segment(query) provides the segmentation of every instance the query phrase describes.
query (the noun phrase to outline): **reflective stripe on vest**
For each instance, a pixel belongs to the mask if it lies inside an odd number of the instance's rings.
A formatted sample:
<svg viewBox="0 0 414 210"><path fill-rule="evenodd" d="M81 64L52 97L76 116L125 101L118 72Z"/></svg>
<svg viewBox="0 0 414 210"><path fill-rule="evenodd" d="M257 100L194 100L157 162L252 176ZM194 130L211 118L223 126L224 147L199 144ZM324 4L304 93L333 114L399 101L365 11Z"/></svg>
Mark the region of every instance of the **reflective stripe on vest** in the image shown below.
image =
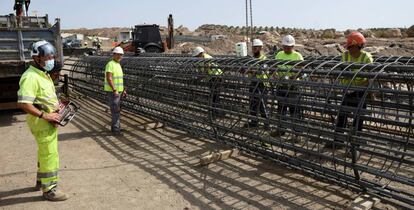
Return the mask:
<svg viewBox="0 0 414 210"><path fill-rule="evenodd" d="M18 101L29 101L34 102L36 98L35 97L27 96L18 96Z"/></svg>

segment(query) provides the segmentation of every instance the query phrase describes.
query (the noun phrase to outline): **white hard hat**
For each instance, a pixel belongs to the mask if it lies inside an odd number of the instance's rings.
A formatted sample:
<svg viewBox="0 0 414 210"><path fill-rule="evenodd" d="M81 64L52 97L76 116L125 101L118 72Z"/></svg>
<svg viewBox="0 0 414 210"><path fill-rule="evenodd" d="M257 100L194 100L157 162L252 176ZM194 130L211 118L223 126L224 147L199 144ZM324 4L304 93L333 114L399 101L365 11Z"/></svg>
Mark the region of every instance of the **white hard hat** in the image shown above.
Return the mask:
<svg viewBox="0 0 414 210"><path fill-rule="evenodd" d="M282 45L285 46L293 46L295 45L295 41L294 37L290 35L287 35L283 37L282 41Z"/></svg>
<svg viewBox="0 0 414 210"><path fill-rule="evenodd" d="M263 42L259 39L253 39L252 46L254 47L259 46L263 46Z"/></svg>
<svg viewBox="0 0 414 210"><path fill-rule="evenodd" d="M119 47L115 47L113 51L113 54L122 54L123 56L124 52L124 51L121 47L117 46Z"/></svg>
<svg viewBox="0 0 414 210"><path fill-rule="evenodd" d="M194 57L200 54L201 53L205 52L205 50L201 47L197 46L199 47L197 47L193 50L192 55Z"/></svg>
<svg viewBox="0 0 414 210"><path fill-rule="evenodd" d="M54 55L56 54L56 50L54 46L48 42L44 40L36 42L31 45L31 57L35 56L39 56Z"/></svg>

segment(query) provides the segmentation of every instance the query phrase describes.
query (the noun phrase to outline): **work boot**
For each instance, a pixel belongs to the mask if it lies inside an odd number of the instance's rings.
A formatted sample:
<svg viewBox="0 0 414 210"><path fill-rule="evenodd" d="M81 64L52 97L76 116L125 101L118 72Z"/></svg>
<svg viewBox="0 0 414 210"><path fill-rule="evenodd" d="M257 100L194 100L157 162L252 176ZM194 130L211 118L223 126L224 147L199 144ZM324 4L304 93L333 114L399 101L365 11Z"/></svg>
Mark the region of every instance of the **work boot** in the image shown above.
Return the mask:
<svg viewBox="0 0 414 210"><path fill-rule="evenodd" d="M246 124L242 127L245 128L257 128L258 127L258 123L256 122L250 122Z"/></svg>
<svg viewBox="0 0 414 210"><path fill-rule="evenodd" d="M272 147L269 143L261 142L261 146L267 149L271 149Z"/></svg>
<svg viewBox="0 0 414 210"><path fill-rule="evenodd" d="M43 195L44 199L51 201L64 201L68 199L68 198L67 194L66 194L61 191L56 188L58 187L55 187L53 188L47 192L44 192Z"/></svg>
<svg viewBox="0 0 414 210"><path fill-rule="evenodd" d="M339 143L344 143L341 141L337 141L333 140L335 141L326 142L324 146L324 148L329 149L340 149L344 148L344 145Z"/></svg>
<svg viewBox="0 0 414 210"><path fill-rule="evenodd" d="M295 143L300 143L301 141L301 137L296 135L292 136L290 139L289 137L289 142L294 144Z"/></svg>
<svg viewBox="0 0 414 210"><path fill-rule="evenodd" d="M120 129L114 130L116 129L111 129L111 134L114 136L123 136L123 132L126 131L124 129Z"/></svg>
<svg viewBox="0 0 414 210"><path fill-rule="evenodd" d="M36 181L36 185L34 187L34 191L40 191L41 189L41 182L40 181Z"/></svg>
<svg viewBox="0 0 414 210"><path fill-rule="evenodd" d="M123 136L123 132L119 131L114 131L110 133L114 136Z"/></svg>
<svg viewBox="0 0 414 210"><path fill-rule="evenodd" d="M270 133L271 138L272 137L276 137L285 135L285 131L277 129L277 130L274 131Z"/></svg>
<svg viewBox="0 0 414 210"><path fill-rule="evenodd" d="M352 158L353 156L351 148L350 150L349 148L346 152L346 157L348 158ZM355 153L357 161L359 159L361 155L360 151L356 150Z"/></svg>

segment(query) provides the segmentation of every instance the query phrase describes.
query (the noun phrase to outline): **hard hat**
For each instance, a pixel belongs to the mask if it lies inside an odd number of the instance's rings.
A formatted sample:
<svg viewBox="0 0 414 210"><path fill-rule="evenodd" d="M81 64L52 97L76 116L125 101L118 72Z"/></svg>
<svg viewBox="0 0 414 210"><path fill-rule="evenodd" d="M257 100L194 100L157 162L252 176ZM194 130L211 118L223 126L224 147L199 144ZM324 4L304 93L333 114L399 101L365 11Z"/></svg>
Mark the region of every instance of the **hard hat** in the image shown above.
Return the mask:
<svg viewBox="0 0 414 210"><path fill-rule="evenodd" d="M122 54L123 56L124 52L124 51L121 47L117 46L119 47L115 47L113 51L113 54Z"/></svg>
<svg viewBox="0 0 414 210"><path fill-rule="evenodd" d="M283 37L282 41L282 45L285 46L295 46L295 41L294 37L290 35L287 35Z"/></svg>
<svg viewBox="0 0 414 210"><path fill-rule="evenodd" d="M359 32L355 31L348 35L347 40L347 44L346 42L345 48L347 48L354 45L364 45L366 42L366 40L364 36Z"/></svg>
<svg viewBox="0 0 414 210"><path fill-rule="evenodd" d="M263 46L263 42L259 39L253 39L252 46L254 47L259 46Z"/></svg>
<svg viewBox="0 0 414 210"><path fill-rule="evenodd" d="M205 52L205 50L201 47L199 46L197 47L193 50L192 55L194 57L200 54L201 53Z"/></svg>
<svg viewBox="0 0 414 210"><path fill-rule="evenodd" d="M54 46L48 42L44 40L36 42L31 45L31 56L41 56L54 55L56 54L56 50Z"/></svg>
<svg viewBox="0 0 414 210"><path fill-rule="evenodd" d="M84 42L84 45L88 45L88 42Z"/></svg>

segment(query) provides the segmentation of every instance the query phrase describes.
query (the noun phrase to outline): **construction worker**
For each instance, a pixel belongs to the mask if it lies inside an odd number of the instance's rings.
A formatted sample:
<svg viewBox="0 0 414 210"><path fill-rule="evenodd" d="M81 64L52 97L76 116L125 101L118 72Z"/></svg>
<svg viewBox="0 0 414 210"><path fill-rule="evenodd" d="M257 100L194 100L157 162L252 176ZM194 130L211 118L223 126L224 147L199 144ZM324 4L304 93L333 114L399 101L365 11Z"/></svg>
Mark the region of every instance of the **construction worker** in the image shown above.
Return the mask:
<svg viewBox="0 0 414 210"><path fill-rule="evenodd" d="M101 44L102 44L99 38L100 37L96 37L96 46L98 51L102 50L101 49Z"/></svg>
<svg viewBox="0 0 414 210"><path fill-rule="evenodd" d="M123 75L123 71L120 62L124 54L123 48L119 47L115 47L113 51L113 58L106 64L105 69L104 91L106 91L108 96L108 105L109 105L112 117L111 132L115 135L122 135L121 131L120 122L120 108L121 96L124 97L126 96L126 91L124 90Z"/></svg>
<svg viewBox="0 0 414 210"><path fill-rule="evenodd" d="M355 31L350 34L347 38L347 42L345 46L346 50L342 55L342 62L368 63L372 63L373 61L372 55L369 53L364 51L363 48L365 47L366 41L365 37L359 32ZM363 94L364 96L364 91L352 91L346 93L342 102L342 106L347 106L357 108L360 102L363 101L362 108L366 110L366 105L365 100L362 100ZM363 87L368 86L369 82L368 79L364 78L357 77L353 80L350 78L340 80L340 85L347 85ZM336 131L339 132L346 127L348 121L349 113L348 115L340 111L338 119L336 126ZM325 144L325 148L334 148L339 149L345 146L342 144L336 144L344 142L340 140L335 140L334 142L330 142ZM353 123L353 127L357 127L357 131L362 131L363 122L362 118L357 121L354 119ZM351 71L356 71L359 69L354 69Z"/></svg>
<svg viewBox="0 0 414 210"><path fill-rule="evenodd" d="M270 86L269 82L258 81L252 80L249 86L250 101L249 114L254 117L249 123L244 125L244 127L252 127L250 128L258 127L258 121L257 117L258 113L264 118L268 119L268 115L266 107L266 103L267 97L266 97L268 89ZM263 42L258 39L254 39L252 43L252 49L253 57L259 60L266 60L267 58L262 51L263 47ZM247 71L248 76L252 78L254 77L258 79L268 79L268 73L261 70L253 70ZM265 129L269 129L268 123L269 122L265 122Z"/></svg>
<svg viewBox="0 0 414 210"><path fill-rule="evenodd" d="M210 88L210 92L212 100L212 109L210 110L210 114L212 119L216 119L216 117L222 117L224 116L224 112L219 110L220 108L219 104L220 96L220 89L222 86L222 78L219 76L223 74L223 73L221 69L214 67L217 65L216 64L208 62L207 62L203 64L202 71L206 71L208 75L208 83ZM206 59L210 59L214 58L205 52L205 50L201 47L199 46L193 49L192 56L195 57Z"/></svg>
<svg viewBox="0 0 414 210"><path fill-rule="evenodd" d="M24 15L24 10L23 6L25 6L26 14L27 16L28 12L28 9L30 4L30 0L15 0L14 9L15 11L16 9L16 16L24 16L25 14Z"/></svg>
<svg viewBox="0 0 414 210"><path fill-rule="evenodd" d="M92 41L92 47L96 47L97 43L97 36L95 35L93 35L91 39Z"/></svg>
<svg viewBox="0 0 414 210"><path fill-rule="evenodd" d="M62 201L68 199L68 196L60 190L57 189L58 173L59 165L57 124L60 120L61 116L57 113L59 110L59 103L56 95L54 83L49 73L54 67L55 62L54 57L56 53L55 47L46 41L38 41L31 46L31 56L33 59L33 63L22 75L19 83L20 87L18 91L18 106L28 114L26 119L31 132L36 140L38 148L38 169L36 187L37 190L42 189L44 198L51 201Z"/></svg>
<svg viewBox="0 0 414 210"><path fill-rule="evenodd" d="M281 84L278 88L276 95L279 97L285 99L278 100L278 114L284 116L285 116L288 109L291 117L297 116L301 111L297 103L292 105L293 101L299 102L299 96L297 93L297 88L293 85L286 83L286 80L295 80L298 75L288 71L294 67L291 65L279 65L276 67L280 70L273 75L279 80L283 80ZM290 35L287 35L282 38L282 44L283 50L277 53L275 57L276 60L295 61L299 61L304 60L302 55L298 52L294 50L295 45L295 41L294 37ZM285 131L278 129L272 133L272 136L284 135ZM292 102L282 102L283 100L287 101L289 100Z"/></svg>

